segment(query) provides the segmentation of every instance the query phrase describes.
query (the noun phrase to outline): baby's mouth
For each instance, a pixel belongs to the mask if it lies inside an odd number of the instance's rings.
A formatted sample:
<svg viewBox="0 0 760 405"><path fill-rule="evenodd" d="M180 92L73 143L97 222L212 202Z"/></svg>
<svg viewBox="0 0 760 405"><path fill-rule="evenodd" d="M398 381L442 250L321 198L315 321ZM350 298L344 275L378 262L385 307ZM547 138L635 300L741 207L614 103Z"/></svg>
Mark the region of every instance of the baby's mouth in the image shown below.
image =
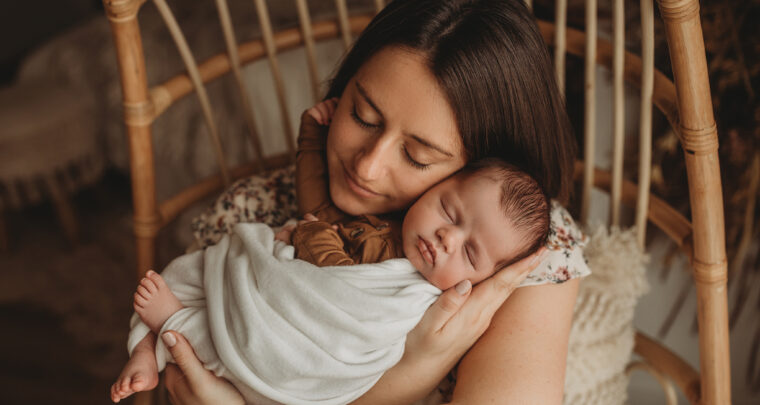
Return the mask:
<svg viewBox="0 0 760 405"><path fill-rule="evenodd" d="M425 261L431 265L435 265L436 251L433 245L429 242L421 237L419 237L417 245L420 252Z"/></svg>

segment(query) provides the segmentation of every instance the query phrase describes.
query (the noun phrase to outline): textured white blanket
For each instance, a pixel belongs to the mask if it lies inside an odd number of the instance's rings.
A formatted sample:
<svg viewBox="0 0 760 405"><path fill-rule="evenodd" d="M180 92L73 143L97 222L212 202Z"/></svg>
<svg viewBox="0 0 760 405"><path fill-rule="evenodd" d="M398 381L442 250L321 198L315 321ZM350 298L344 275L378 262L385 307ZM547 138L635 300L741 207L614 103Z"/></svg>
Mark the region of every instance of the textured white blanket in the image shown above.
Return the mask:
<svg viewBox="0 0 760 405"><path fill-rule="evenodd" d="M186 307L171 317L161 330L178 330L190 340L198 356L208 369L228 379L253 403L316 404L346 404L364 393L402 357L406 335L417 323L429 305L434 302L440 291L421 277L406 259L395 259L380 263L349 266L319 267L294 258L294 247L275 240L272 229L262 224L237 224L231 234L207 249L177 258L162 273L172 290ZM134 315L128 344L129 352L148 332L147 327ZM159 338L156 352L161 370L172 358Z"/></svg>

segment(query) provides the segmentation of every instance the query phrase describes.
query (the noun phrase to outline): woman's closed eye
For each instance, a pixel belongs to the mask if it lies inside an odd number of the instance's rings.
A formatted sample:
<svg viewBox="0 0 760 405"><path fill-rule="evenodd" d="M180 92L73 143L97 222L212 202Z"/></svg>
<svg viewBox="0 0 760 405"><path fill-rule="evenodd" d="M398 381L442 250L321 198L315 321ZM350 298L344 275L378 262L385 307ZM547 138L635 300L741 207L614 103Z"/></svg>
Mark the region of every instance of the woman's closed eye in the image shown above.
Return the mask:
<svg viewBox="0 0 760 405"><path fill-rule="evenodd" d="M382 124L377 124L368 122L362 118L360 116L357 111L355 103L353 106L350 114L354 121L361 127L367 129L371 129L380 128Z"/></svg>
<svg viewBox="0 0 760 405"><path fill-rule="evenodd" d="M413 158L408 149L404 144L402 147L402 151L408 163L417 169L422 170L424 170L430 167L430 163L424 163L420 162Z"/></svg>

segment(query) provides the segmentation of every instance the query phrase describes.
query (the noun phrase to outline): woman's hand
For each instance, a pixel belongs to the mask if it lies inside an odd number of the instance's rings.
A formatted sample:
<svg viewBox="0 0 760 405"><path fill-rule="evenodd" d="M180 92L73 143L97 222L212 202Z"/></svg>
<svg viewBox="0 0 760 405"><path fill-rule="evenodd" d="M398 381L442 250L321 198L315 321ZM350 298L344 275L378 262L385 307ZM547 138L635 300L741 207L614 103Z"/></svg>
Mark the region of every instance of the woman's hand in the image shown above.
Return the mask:
<svg viewBox="0 0 760 405"><path fill-rule="evenodd" d="M325 100L319 103L307 110L307 113L313 117L319 124L325 126L329 125L337 107L338 101L338 97Z"/></svg>
<svg viewBox="0 0 760 405"><path fill-rule="evenodd" d="M514 290L541 261L546 250L542 247L539 251L500 271L472 288L468 280L464 281L444 292L432 306L428 309L419 323L407 337L405 357L423 359L437 358L443 364L453 366L487 329L494 314Z"/></svg>
<svg viewBox="0 0 760 405"><path fill-rule="evenodd" d="M176 366L168 363L165 372L165 380L171 402L175 405L245 404L244 398L231 383L205 369L196 356L193 349L184 337L177 332L170 331L163 334L162 338L175 360Z"/></svg>
<svg viewBox="0 0 760 405"><path fill-rule="evenodd" d="M543 247L540 251L506 268L472 288L468 280L444 292L426 312L420 322L407 337L404 355L399 363L385 373L377 383L366 393L351 405L411 404L426 397L456 364L465 353L487 329L493 316L512 292L540 262L543 256Z"/></svg>

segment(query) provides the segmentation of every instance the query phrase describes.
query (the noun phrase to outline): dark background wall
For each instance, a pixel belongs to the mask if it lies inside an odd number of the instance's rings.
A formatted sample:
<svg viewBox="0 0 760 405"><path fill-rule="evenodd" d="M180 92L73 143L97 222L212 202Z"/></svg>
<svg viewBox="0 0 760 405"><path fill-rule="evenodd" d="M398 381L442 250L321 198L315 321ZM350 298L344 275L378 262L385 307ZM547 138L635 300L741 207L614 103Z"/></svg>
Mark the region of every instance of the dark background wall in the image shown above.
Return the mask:
<svg viewBox="0 0 760 405"><path fill-rule="evenodd" d="M3 2L3 11L0 15L0 86L9 84L13 79L19 64L26 54L52 37L90 18L102 13L102 0L54 0L32 1L13 0Z"/></svg>

